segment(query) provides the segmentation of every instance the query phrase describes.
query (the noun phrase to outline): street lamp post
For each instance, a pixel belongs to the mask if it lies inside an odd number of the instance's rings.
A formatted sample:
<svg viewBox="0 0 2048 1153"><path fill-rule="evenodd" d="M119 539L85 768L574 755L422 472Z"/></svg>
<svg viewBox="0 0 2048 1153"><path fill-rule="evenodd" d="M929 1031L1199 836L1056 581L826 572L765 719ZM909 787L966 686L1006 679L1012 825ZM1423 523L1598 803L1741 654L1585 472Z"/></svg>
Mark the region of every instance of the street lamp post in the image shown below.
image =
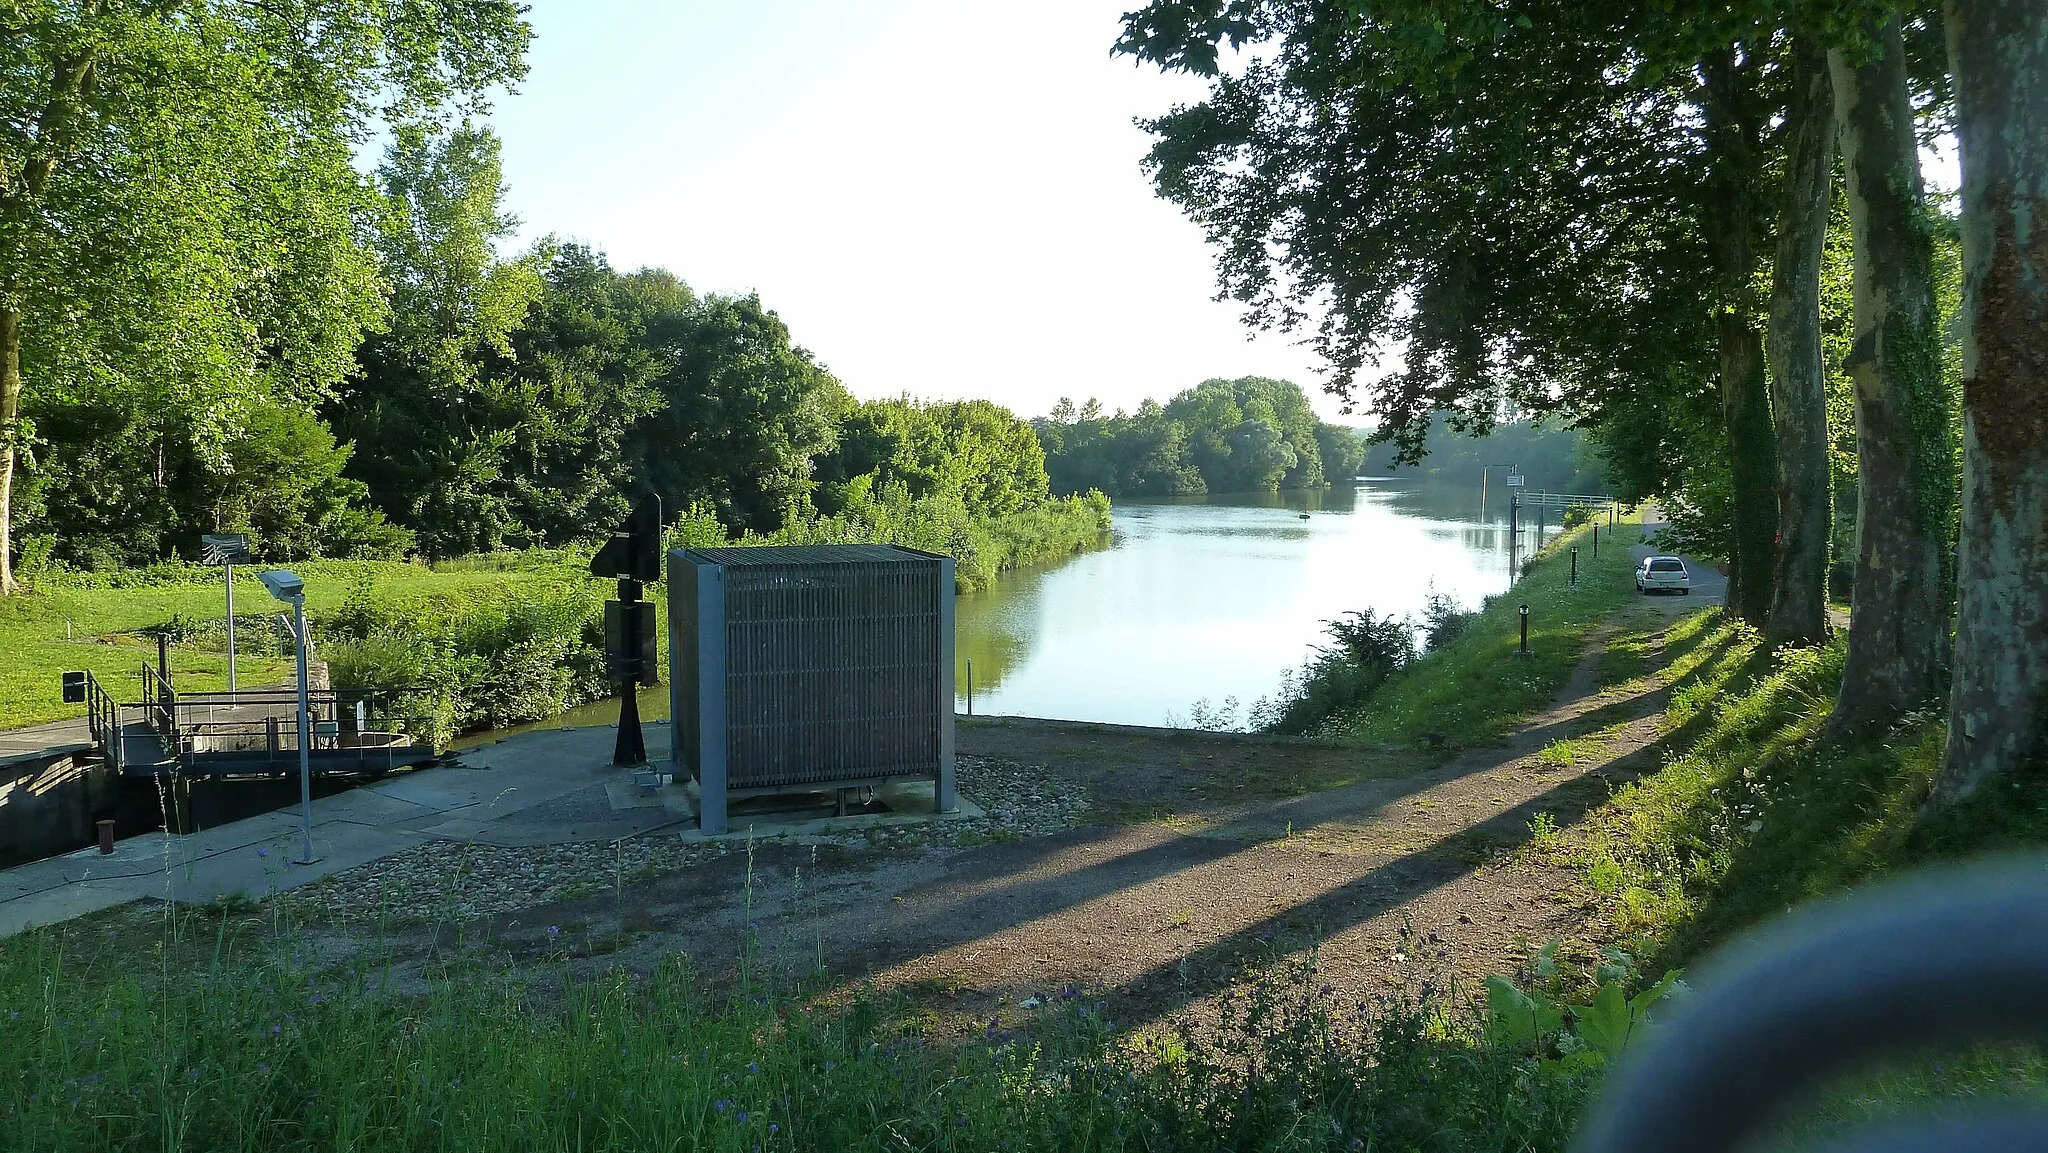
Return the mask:
<svg viewBox="0 0 2048 1153"><path fill-rule="evenodd" d="M304 607L304 581L288 570L270 570L260 574L260 578L275 599L291 605L293 610L293 630L297 653L297 736L301 793L303 848L302 859L295 863L309 865L315 862L311 836L310 775L310 749L311 729L309 695L309 647Z"/></svg>

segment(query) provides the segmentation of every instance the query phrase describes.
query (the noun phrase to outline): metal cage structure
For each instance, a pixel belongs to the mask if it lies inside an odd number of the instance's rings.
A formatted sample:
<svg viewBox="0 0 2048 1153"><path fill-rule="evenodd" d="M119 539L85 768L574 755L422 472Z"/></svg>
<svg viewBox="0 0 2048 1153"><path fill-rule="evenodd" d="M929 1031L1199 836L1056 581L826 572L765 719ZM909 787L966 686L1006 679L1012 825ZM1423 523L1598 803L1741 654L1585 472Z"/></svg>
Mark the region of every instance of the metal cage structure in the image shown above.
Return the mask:
<svg viewBox="0 0 2048 1153"><path fill-rule="evenodd" d="M675 760L700 786L700 828L710 834L726 832L730 797L835 790L912 779L932 779L937 811L957 811L954 778L954 562L948 557L883 544L827 546L752 546L672 550L668 555L671 719Z"/></svg>

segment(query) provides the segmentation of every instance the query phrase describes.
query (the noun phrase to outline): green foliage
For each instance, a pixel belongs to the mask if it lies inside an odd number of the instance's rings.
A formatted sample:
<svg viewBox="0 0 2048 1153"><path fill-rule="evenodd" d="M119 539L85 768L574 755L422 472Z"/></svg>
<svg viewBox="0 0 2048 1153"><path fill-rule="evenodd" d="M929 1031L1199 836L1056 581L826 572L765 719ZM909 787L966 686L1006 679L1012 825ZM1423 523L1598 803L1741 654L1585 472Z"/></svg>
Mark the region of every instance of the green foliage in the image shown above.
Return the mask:
<svg viewBox="0 0 2048 1153"><path fill-rule="evenodd" d="M1365 452L1361 468L1368 475L1419 476L1477 485L1484 475L1489 491L1499 489L1511 467L1519 471L1532 489L1587 494L1605 493L1609 487L1604 464L1594 446L1581 430L1522 419L1500 421L1480 436L1459 432L1445 417L1433 418L1422 444L1423 458L1412 466L1401 466L1397 447L1390 443L1375 444Z"/></svg>
<svg viewBox="0 0 2048 1153"><path fill-rule="evenodd" d="M1080 409L1064 398L1050 416L1034 422L1055 492L1098 490L1111 494L1156 496L1324 487L1333 478L1355 476L1363 451L1348 430L1320 423L1298 385L1259 377L1212 379L1177 395L1163 407L1148 399L1135 414L1104 417L1093 399Z"/></svg>
<svg viewBox="0 0 2048 1153"><path fill-rule="evenodd" d="M414 687L419 691L407 695L405 711L430 718L436 744L462 731L542 719L611 691L604 676L602 618L606 585L590 579L497 584L400 600L379 598L372 579L355 584L340 612L316 624L316 643L337 688Z"/></svg>
<svg viewBox="0 0 2048 1153"><path fill-rule="evenodd" d="M164 486L168 459L185 456L211 472L226 470L228 448L261 404L303 406L332 390L350 372L355 346L381 315L377 269L356 234L375 201L351 164L353 144L378 121L411 124L521 75L528 30L511 2L343 1L323 6L316 20L276 5L204 1L173 5L75 5L34 0L9 10L9 67L0 71L0 148L10 159L0 183L0 425L0 473L11 473L19 460L57 475L37 480L44 498L94 467L85 457L105 446L41 441L74 409L89 409L119 436L114 455L147 453L154 465L121 478L128 491ZM97 538L131 559L153 544L166 517L162 498Z"/></svg>
<svg viewBox="0 0 2048 1153"><path fill-rule="evenodd" d="M1298 673L1285 673L1277 695L1253 705L1252 722L1259 730L1284 735L1299 735L1312 732L1332 717L1362 705L1387 679L1416 659L1415 628L1413 621L1375 615L1370 609L1350 613L1325 625L1333 644L1318 649Z"/></svg>
<svg viewBox="0 0 2048 1153"><path fill-rule="evenodd" d="M157 940L122 934L127 953L35 932L0 954L0 999L12 1043L0 1051L0 1107L9 1117L10 1147L28 1153L150 1145L169 1128L191 1149L259 1143L268 1150L457 1148L491 1153L538 1149L889 1150L1141 1151L1439 1149L1563 1151L1589 1088L1580 1077L1534 1077L1521 1052L1483 1043L1470 1013L1430 986L1338 1006L1301 963L1270 971L1224 1002L1214 1025L1170 1024L1142 1038L1121 1036L1103 1003L1070 987L1035 1014L1001 1018L960 1037L907 995L764 979L708 980L680 956L585 976L569 960L591 944L574 925L550 930L554 954L535 958L542 977L527 983L457 961L435 965L400 996L401 966L372 949L330 965L308 939L255 936L260 905L171 914Z"/></svg>
<svg viewBox="0 0 2048 1153"><path fill-rule="evenodd" d="M1001 515L977 515L960 496L937 494L913 498L906 483L895 479L876 494L866 473L839 494L840 512L792 521L771 533L730 536L717 519L700 506L692 506L666 534L667 547L713 547L726 544L796 545L858 543L893 544L953 556L958 591L985 588L1000 573L1015 567L1055 560L1101 543L1110 528L1109 501L1099 493L1043 500L1019 511Z"/></svg>

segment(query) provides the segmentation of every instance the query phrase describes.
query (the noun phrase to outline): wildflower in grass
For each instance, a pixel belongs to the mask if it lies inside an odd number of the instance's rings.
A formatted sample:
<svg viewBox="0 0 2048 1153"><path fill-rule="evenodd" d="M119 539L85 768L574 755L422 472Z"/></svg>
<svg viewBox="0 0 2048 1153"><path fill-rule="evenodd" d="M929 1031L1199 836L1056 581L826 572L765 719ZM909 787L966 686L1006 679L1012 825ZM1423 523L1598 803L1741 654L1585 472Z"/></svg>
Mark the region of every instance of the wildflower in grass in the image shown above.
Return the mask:
<svg viewBox="0 0 2048 1153"><path fill-rule="evenodd" d="M557 925L549 925L546 929L546 933L549 938L559 938L562 929Z"/></svg>
<svg viewBox="0 0 2048 1153"><path fill-rule="evenodd" d="M720 1098L713 1102L714 1112L723 1113L732 1107L733 1103L730 1099L724 1098Z"/></svg>

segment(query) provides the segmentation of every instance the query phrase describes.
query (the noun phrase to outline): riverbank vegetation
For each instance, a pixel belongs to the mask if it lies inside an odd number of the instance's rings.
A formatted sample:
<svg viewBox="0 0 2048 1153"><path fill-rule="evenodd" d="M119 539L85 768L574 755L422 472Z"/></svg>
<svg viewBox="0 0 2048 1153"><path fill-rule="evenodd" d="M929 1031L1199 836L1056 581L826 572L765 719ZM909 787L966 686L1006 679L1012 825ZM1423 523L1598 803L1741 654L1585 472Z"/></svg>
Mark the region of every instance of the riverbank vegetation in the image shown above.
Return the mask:
<svg viewBox="0 0 2048 1153"><path fill-rule="evenodd" d="M1298 384L1258 377L1211 379L1178 394L1163 405L1148 399L1132 414L1103 414L1098 402L1091 399L1078 408L1064 397L1050 415L1034 422L1055 492L1076 493L1097 490L1113 496L1168 496L1320 488L1357 476L1364 449L1353 430L1319 421Z"/></svg>
<svg viewBox="0 0 2048 1153"><path fill-rule="evenodd" d="M1563 532L1527 561L1515 585L1468 611L1441 597L1431 597L1421 620L1356 614L1329 626L1333 642L1285 679L1278 694L1252 708L1253 724L1275 734L1314 736L1354 744L1459 748L1496 744L1522 720L1546 707L1566 682L1598 629L1637 596L1627 542L1640 538L1640 516L1631 512L1611 529L1604 514ZM1528 607L1528 656L1521 655L1521 607ZM1600 533L1601 551L1593 555L1593 533ZM1572 552L1578 553L1574 580Z"/></svg>

